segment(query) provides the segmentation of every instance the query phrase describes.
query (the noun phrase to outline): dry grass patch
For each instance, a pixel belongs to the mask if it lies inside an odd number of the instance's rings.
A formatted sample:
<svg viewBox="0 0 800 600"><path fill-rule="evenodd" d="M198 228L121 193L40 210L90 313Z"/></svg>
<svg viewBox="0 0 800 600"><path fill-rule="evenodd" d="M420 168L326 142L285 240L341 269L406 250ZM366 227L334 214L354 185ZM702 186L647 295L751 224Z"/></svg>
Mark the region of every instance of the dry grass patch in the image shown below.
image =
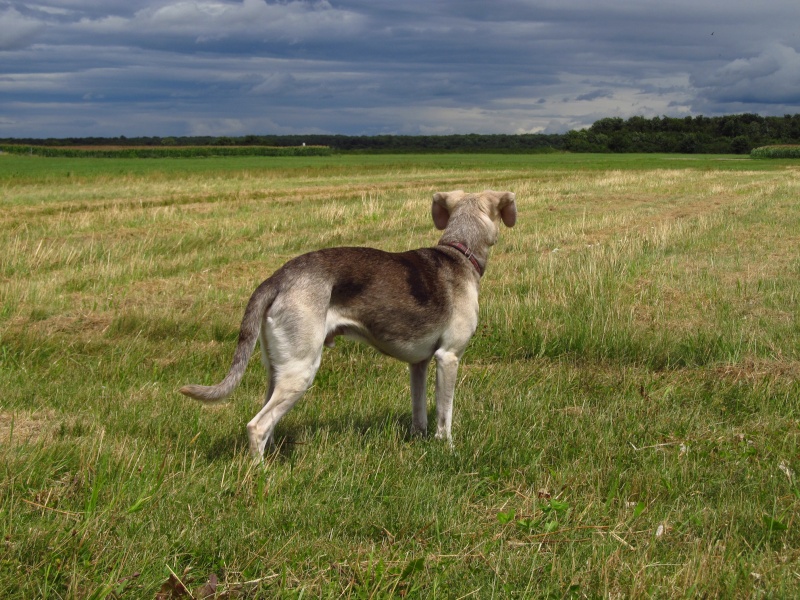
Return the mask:
<svg viewBox="0 0 800 600"><path fill-rule="evenodd" d="M0 439L7 443L35 443L50 438L57 427L55 423L58 414L51 410L43 410L41 411L22 411L18 412L6 411L0 411Z"/></svg>
<svg viewBox="0 0 800 600"><path fill-rule="evenodd" d="M23 445L34 446L51 444L60 437L76 434L81 435L88 430L87 419L86 415L64 414L49 408L43 408L35 410L0 410L0 441L11 446L19 446Z"/></svg>

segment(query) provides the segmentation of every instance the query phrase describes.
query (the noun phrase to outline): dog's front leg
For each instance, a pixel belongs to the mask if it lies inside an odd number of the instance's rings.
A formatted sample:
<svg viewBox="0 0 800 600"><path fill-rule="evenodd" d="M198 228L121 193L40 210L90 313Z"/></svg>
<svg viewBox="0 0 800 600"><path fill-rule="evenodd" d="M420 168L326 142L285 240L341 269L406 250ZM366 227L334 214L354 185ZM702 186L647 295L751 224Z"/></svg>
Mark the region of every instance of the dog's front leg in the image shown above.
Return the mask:
<svg viewBox="0 0 800 600"><path fill-rule="evenodd" d="M426 386L427 372L430 361L430 359L418 363L409 365L410 377L410 384L412 403L412 434L418 434L425 435L427 431L427 409Z"/></svg>
<svg viewBox="0 0 800 600"><path fill-rule="evenodd" d="M435 354L437 364L436 381L437 439L445 439L452 443L451 431L452 421L453 398L457 375L459 356L452 352L439 349Z"/></svg>

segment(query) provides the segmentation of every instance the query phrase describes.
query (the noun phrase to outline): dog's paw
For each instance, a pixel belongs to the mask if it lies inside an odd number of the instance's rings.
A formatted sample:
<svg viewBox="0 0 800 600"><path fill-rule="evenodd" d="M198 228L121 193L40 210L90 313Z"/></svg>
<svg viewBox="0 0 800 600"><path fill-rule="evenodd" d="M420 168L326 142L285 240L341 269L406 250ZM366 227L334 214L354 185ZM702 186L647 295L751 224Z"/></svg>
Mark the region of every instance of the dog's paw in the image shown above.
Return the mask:
<svg viewBox="0 0 800 600"><path fill-rule="evenodd" d="M427 430L427 426L416 425L412 425L410 429L410 433L412 437L427 437L428 433Z"/></svg>
<svg viewBox="0 0 800 600"><path fill-rule="evenodd" d="M435 439L445 441L450 449L454 451L454 444L451 435L445 432L439 431L435 434Z"/></svg>

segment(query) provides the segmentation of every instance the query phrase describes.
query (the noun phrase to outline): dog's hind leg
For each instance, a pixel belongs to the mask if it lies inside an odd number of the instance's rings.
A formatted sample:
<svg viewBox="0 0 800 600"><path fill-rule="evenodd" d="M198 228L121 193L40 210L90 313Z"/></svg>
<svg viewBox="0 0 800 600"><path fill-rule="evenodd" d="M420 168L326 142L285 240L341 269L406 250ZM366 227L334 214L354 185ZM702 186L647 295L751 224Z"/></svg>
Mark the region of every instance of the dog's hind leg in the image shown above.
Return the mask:
<svg viewBox="0 0 800 600"><path fill-rule="evenodd" d="M267 317L261 336L261 341L268 349L266 360L269 362L270 375L270 391L263 407L247 425L250 452L255 459L261 459L267 444L271 442L276 425L285 414L291 409L313 382L321 361L325 330L324 314L315 314L313 310L298 310L293 314L285 312L272 317Z"/></svg>
<svg viewBox="0 0 800 600"><path fill-rule="evenodd" d="M259 333L259 341L261 353L261 358L262 364L267 373L267 377L269 378L268 389L264 401L264 407L273 395L275 384L275 376L269 356L269 343L266 329L267 321L265 318Z"/></svg>
<svg viewBox="0 0 800 600"><path fill-rule="evenodd" d="M409 365L412 406L412 426L411 430L412 434L418 434L425 435L427 430L426 378L430 359L421 362Z"/></svg>
<svg viewBox="0 0 800 600"><path fill-rule="evenodd" d="M322 350L320 345L319 352L308 360L297 360L287 365L278 366L273 368L273 376L270 384L271 392L266 403L258 413L247 425L250 451L255 459L261 459L267 445L272 443L275 427L281 419L295 404L312 384L320 363Z"/></svg>
<svg viewBox="0 0 800 600"><path fill-rule="evenodd" d="M247 425L250 452L254 459L260 460L263 456L266 446L272 442L275 427L282 417L289 411L305 392L308 386L289 385L285 387L279 382L270 398L265 405L253 419ZM309 379L313 381L313 372Z"/></svg>

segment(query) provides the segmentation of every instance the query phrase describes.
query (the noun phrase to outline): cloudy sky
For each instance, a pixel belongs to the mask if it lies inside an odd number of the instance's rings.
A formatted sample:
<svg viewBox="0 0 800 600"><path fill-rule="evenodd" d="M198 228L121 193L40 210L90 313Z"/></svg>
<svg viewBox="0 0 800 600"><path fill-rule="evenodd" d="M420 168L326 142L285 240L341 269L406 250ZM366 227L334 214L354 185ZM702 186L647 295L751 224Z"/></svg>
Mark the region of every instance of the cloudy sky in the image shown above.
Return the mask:
<svg viewBox="0 0 800 600"><path fill-rule="evenodd" d="M715 115L749 112L775 116L800 111L800 0L398 0L44 0L29 2L0 0L0 137L241 135L277 133L414 134L558 132L587 126L600 117Z"/></svg>

